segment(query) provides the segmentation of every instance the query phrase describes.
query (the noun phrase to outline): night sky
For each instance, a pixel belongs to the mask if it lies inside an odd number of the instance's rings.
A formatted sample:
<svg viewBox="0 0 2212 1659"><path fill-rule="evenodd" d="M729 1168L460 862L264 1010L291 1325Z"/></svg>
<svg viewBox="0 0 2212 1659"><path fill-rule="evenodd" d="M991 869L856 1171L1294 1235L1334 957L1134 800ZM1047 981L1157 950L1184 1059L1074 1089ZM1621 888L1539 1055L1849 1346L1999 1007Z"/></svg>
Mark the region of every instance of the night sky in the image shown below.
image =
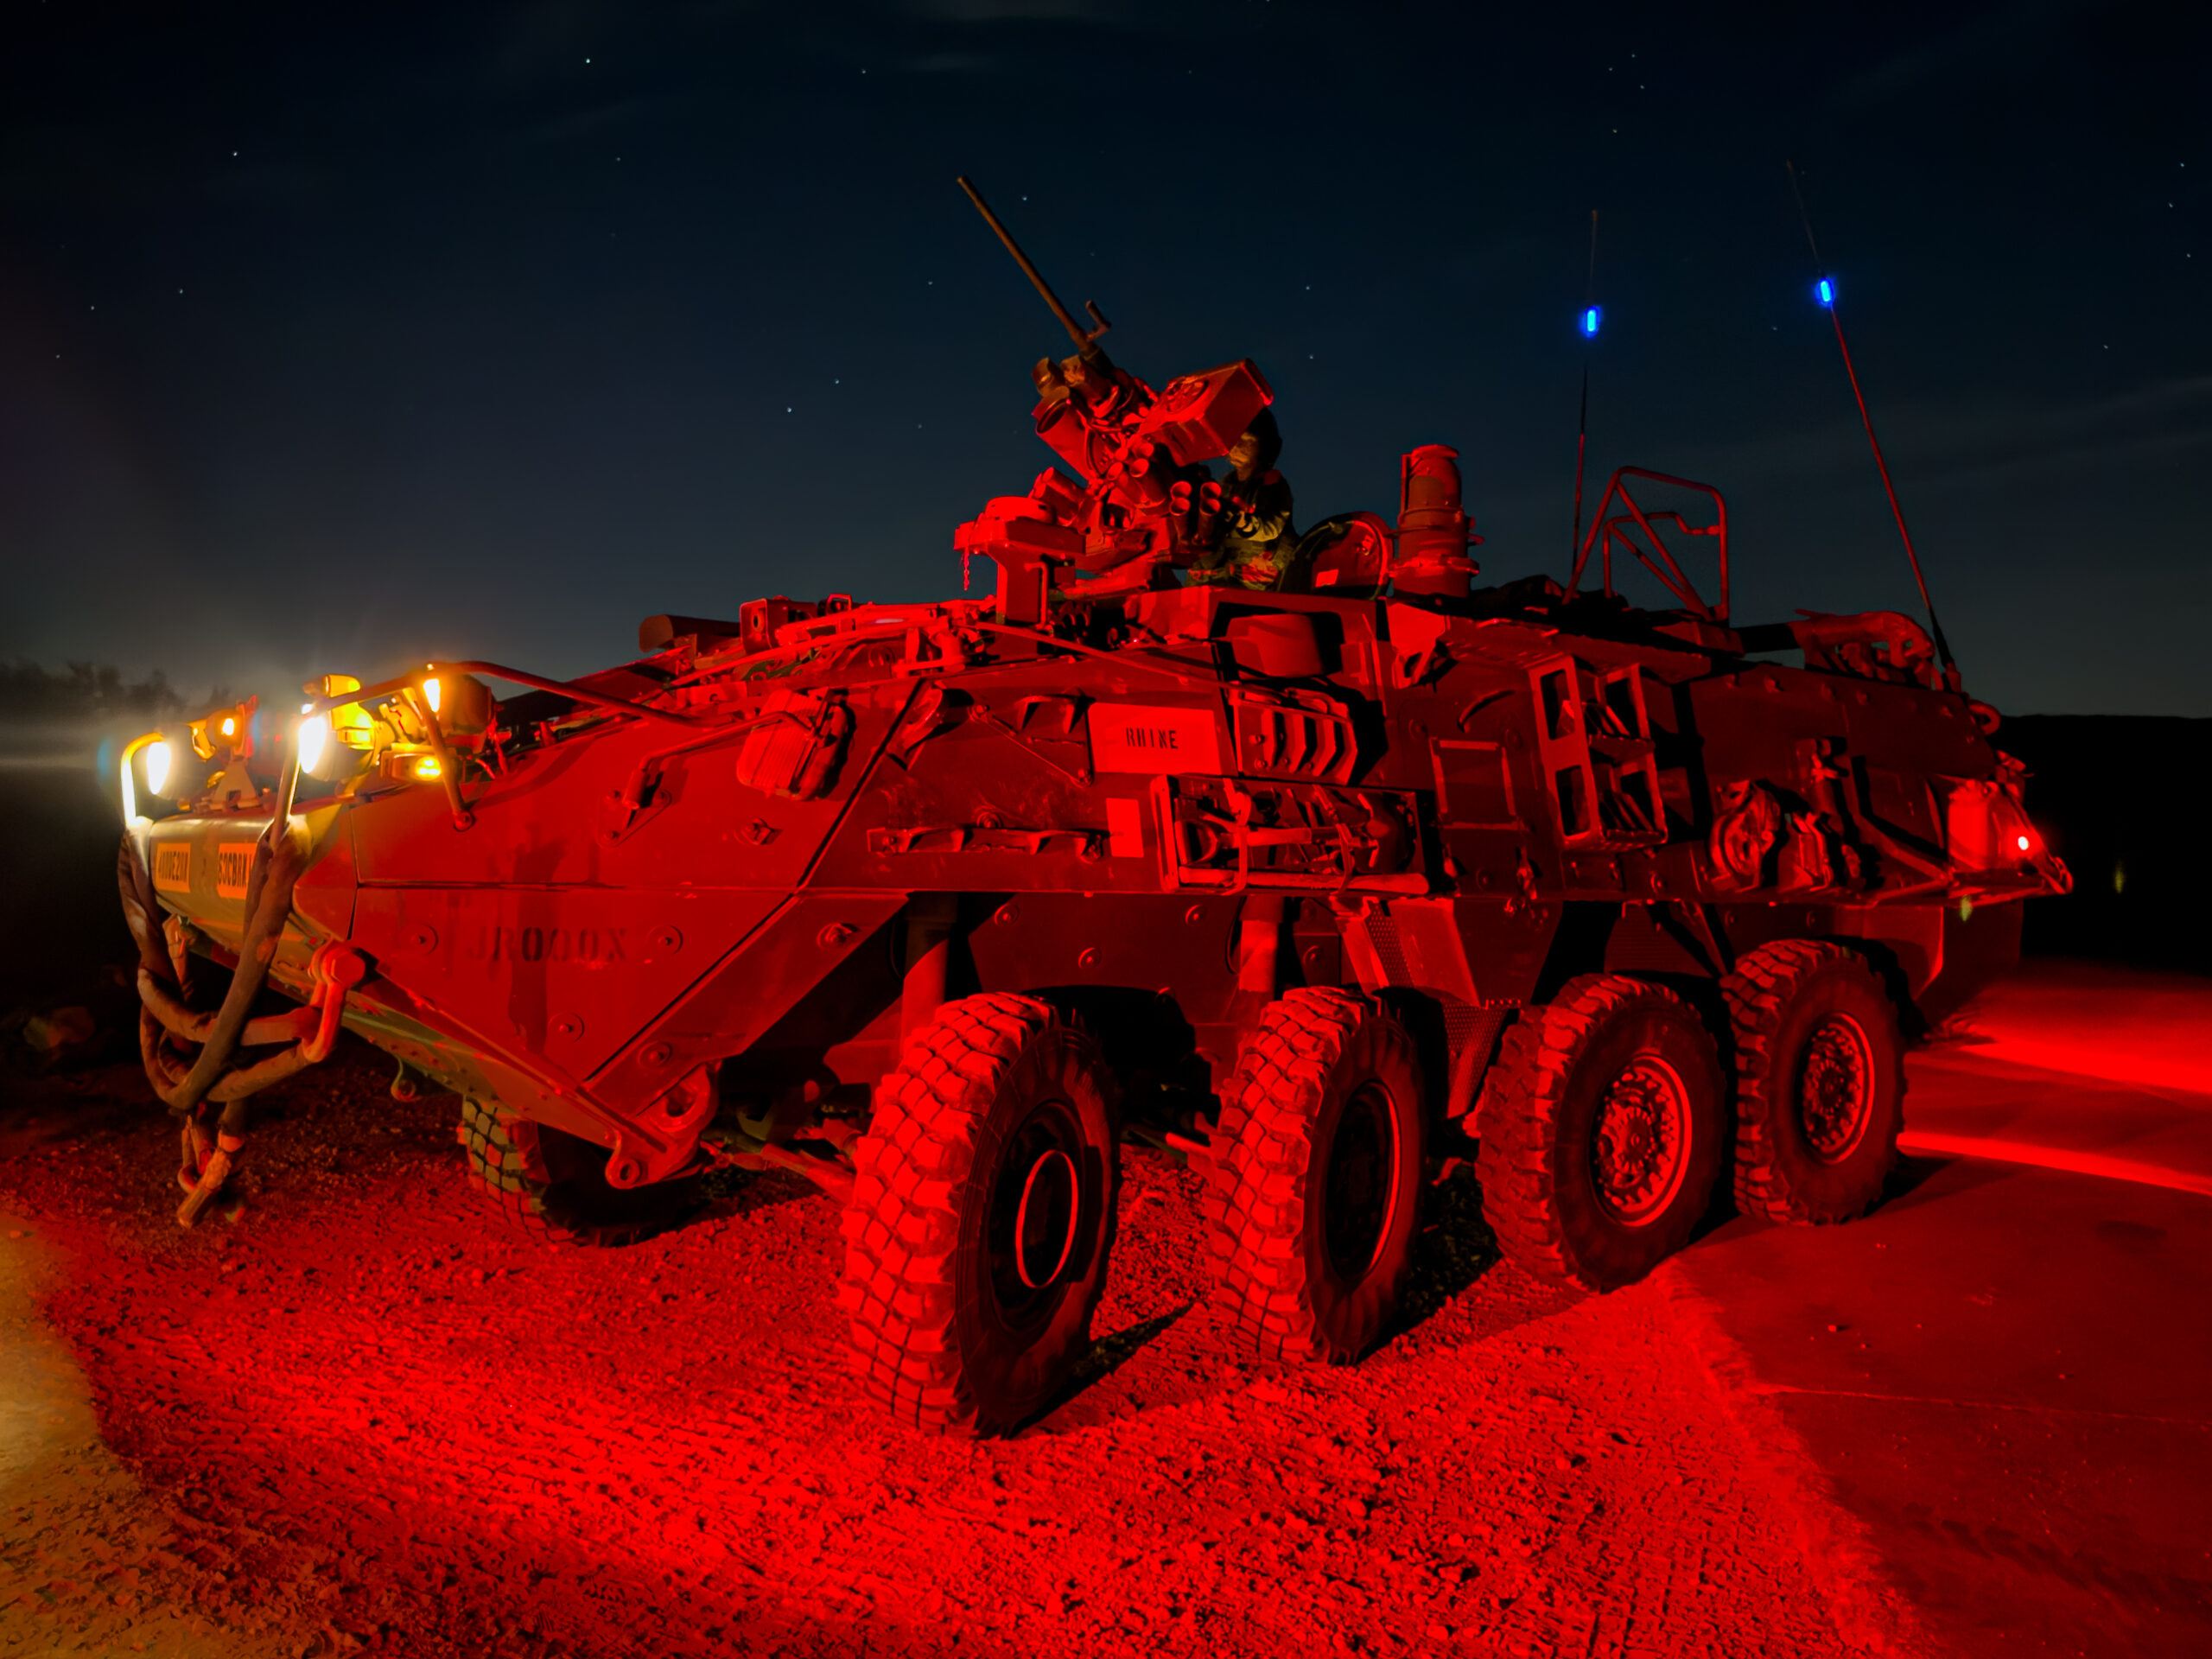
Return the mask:
<svg viewBox="0 0 2212 1659"><path fill-rule="evenodd" d="M0 658L96 660L280 699L312 671L376 674L434 656L479 656L564 676L633 656L638 619L662 610L722 616L763 592L905 601L958 591L950 531L992 495L1021 493L1050 457L1029 429L1029 364L1065 340L952 181L969 173L1072 306L1101 304L1117 360L1151 380L1249 355L1274 383L1300 524L1357 506L1394 512L1397 455L1421 442L1460 448L1487 581L1566 569L1580 372L1591 359L1592 478L1631 461L1718 483L1731 501L1738 621L1917 603L1824 315L1783 163L1794 158L1935 598L1973 690L2010 711L2212 715L2212 347L2204 9L2050 4L1768 7L1745 22L1563 8L1078 0L918 0L903 6L164 7L150 22L75 4L12 7L0 73ZM1600 210L1596 346L1579 339L1592 208Z"/></svg>

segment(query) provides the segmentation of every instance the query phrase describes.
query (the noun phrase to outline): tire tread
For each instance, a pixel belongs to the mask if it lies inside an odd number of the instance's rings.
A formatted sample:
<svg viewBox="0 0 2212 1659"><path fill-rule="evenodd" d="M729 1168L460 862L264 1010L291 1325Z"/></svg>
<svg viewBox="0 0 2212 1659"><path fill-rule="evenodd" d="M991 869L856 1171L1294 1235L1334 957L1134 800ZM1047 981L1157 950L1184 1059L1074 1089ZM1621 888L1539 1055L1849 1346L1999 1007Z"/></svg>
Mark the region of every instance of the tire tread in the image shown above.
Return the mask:
<svg viewBox="0 0 2212 1659"><path fill-rule="evenodd" d="M1359 997L1332 988L1303 988L1289 991L1270 1006L1230 1076L1205 1159L1206 1235L1219 1307L1240 1344L1264 1360L1345 1362L1358 1357L1332 1338L1314 1305L1302 1247L1311 1205L1320 1198L1310 1190L1313 1164L1312 1126L1319 1115L1329 1077L1365 1021L1382 1020L1385 1041L1410 1048L1402 1029Z"/></svg>
<svg viewBox="0 0 2212 1659"><path fill-rule="evenodd" d="M537 1142L536 1124L501 1111L493 1103L464 1096L457 1139L463 1150L467 1179L487 1196L512 1227L543 1242L589 1248L612 1248L632 1243L666 1227L668 1212L645 1213L621 1220L590 1220L577 1214L550 1176Z"/></svg>
<svg viewBox="0 0 2212 1659"><path fill-rule="evenodd" d="M1666 988L1619 974L1596 974L1571 979L1552 1001L1523 1009L1509 1027L1484 1084L1478 1118L1482 1129L1476 1165L1484 1215L1504 1255L1532 1275L1553 1283L1597 1292L1614 1287L1611 1281L1595 1276L1571 1249L1562 1221L1559 1168L1553 1150L1554 1126L1566 1096L1574 1064L1602 1026L1642 1003L1657 1001L1680 1007L1682 1001Z"/></svg>
<svg viewBox="0 0 2212 1659"><path fill-rule="evenodd" d="M979 1405L958 1358L954 1256L961 1232L956 1191L983 1147L989 1108L1000 1082L1026 1048L1059 1023L1056 1010L1038 998L988 992L949 1002L914 1039L899 1066L882 1081L868 1132L854 1143L856 1183L842 1223L847 1256L837 1300L849 1316L849 1355L865 1394L896 1420L912 1427L941 1432L1008 1427L979 1421Z"/></svg>
<svg viewBox="0 0 2212 1659"><path fill-rule="evenodd" d="M1854 967L1879 988L1863 957L1847 948L1823 941L1793 939L1771 942L1745 956L1720 984L1734 1033L1736 1140L1733 1179L1736 1203L1745 1213L1783 1224L1830 1224L1853 1217L1817 1209L1789 1183L1775 1147L1774 1118L1778 1109L1772 1078L1773 1044L1789 1004L1812 976L1842 963ZM1895 1162L1897 1123L1890 1130L1884 1168Z"/></svg>

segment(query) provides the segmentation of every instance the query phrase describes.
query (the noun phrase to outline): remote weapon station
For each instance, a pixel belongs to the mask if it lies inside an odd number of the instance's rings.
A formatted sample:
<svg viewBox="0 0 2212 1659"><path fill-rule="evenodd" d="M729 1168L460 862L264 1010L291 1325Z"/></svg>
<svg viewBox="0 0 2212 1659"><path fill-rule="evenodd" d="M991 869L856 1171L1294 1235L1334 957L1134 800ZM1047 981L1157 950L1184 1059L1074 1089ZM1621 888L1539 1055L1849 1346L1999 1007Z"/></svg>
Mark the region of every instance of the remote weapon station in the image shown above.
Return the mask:
<svg viewBox="0 0 2212 1659"><path fill-rule="evenodd" d="M1226 489L1209 471L1262 421L1273 393L1249 360L1148 385L1107 358L1097 307L1079 323L976 198L1076 346L1039 369L1038 431L1057 463L957 530L955 549L995 569L989 594L907 606L762 597L727 620L649 618L635 660L567 683L482 662L437 663L374 685L326 676L258 771L251 702L194 722L188 763L150 732L124 755L123 902L137 943L146 1071L183 1128L186 1224L217 1199L246 1144L253 1093L327 1057L340 1026L397 1057L395 1094L451 1090L469 1173L499 1209L552 1240L616 1243L682 1217L702 1173L721 1165L796 1171L844 1205L842 1300L860 1386L909 1423L1001 1432L1049 1406L1084 1352L1111 1255L1123 1137L1171 1149L1202 1172L1222 1315L1261 1356L1349 1362L1389 1332L1429 1183L1449 1152L1471 1154L1500 1243L1532 1272L1598 1291L1633 1281L1683 1243L1725 1177L1744 1209L1785 1223L1842 1222L1878 1199L1902 1122L1904 1041L2015 960L2022 899L2068 886L2022 810L2022 772L1918 624L1889 612L1740 626L1731 615L1726 509L1717 489L1629 467L1607 484L1566 578L1479 588L1454 450L1430 444L1402 456L1397 513L1330 518L1264 582L1220 578ZM1634 563L1665 588L1667 608L1634 607L1615 588Z"/></svg>

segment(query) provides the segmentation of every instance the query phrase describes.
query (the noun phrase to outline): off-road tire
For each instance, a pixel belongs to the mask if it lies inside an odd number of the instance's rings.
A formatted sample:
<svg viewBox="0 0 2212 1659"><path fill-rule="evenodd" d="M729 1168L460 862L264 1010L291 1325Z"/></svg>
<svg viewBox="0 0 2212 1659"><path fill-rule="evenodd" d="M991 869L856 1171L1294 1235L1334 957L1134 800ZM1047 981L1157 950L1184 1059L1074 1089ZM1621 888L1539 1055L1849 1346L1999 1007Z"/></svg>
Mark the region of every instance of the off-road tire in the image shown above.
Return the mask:
<svg viewBox="0 0 2212 1659"><path fill-rule="evenodd" d="M1833 943L1788 939L1768 944L1742 958L1721 984L1733 1027L1737 1122L1734 1192L1739 1210L1780 1224L1831 1224L1862 1216L1878 1198L1895 1160L1904 1096L1904 1046L1896 1007L1878 978L1859 954Z"/></svg>
<svg viewBox="0 0 2212 1659"><path fill-rule="evenodd" d="M1210 1145L1206 1206L1209 1243L1219 1304L1241 1346L1268 1360L1351 1362L1377 1343L1395 1311L1417 1234L1427 1116L1414 1044L1402 1026L1374 1003L1335 989L1297 988L1268 1007L1233 1073Z"/></svg>
<svg viewBox="0 0 2212 1659"><path fill-rule="evenodd" d="M898 1421L924 1430L1010 1431L1048 1406L1090 1346L1090 1322L1103 1289L1114 1234L1119 1169L1115 1089L1094 1040L1043 1001L988 993L949 1002L912 1039L899 1066L880 1084L869 1131L855 1143L856 1184L842 1224L848 1252L839 1300L850 1316L851 1353L862 1389ZM1040 1192L1041 1232L1026 1231L1032 1192ZM1041 1239L1033 1272L1027 1248ZM1042 1262L1058 1250L1049 1274Z"/></svg>
<svg viewBox="0 0 2212 1659"><path fill-rule="evenodd" d="M696 1204L696 1181L686 1179L626 1190L614 1188L605 1179L606 1150L576 1136L499 1110L490 1103L465 1098L458 1138L464 1150L467 1176L520 1230L548 1242L591 1247L622 1246L658 1233L683 1218Z"/></svg>
<svg viewBox="0 0 2212 1659"><path fill-rule="evenodd" d="M1524 1010L1510 1027L1484 1086L1478 1170L1484 1212L1504 1254L1534 1275L1558 1284L1604 1292L1634 1281L1684 1245L1706 1211L1723 1160L1726 1129L1721 1067L1713 1038L1691 1008L1665 988L1614 974L1571 980L1552 1002ZM1600 1173L1602 1118L1649 1124L1656 1113L1638 1116L1637 1100L1662 1096L1669 1127L1655 1135L1648 1212L1609 1197Z"/></svg>

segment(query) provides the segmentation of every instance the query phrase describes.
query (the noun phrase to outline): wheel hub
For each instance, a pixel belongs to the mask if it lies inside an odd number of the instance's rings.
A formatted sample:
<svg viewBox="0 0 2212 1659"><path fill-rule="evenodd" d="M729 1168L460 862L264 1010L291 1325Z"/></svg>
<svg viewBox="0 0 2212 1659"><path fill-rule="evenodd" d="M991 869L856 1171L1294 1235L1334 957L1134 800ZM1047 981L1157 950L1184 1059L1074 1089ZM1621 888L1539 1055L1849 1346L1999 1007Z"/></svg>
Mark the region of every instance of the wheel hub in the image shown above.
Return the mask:
<svg viewBox="0 0 2212 1659"><path fill-rule="evenodd" d="M1327 1147L1323 1204L1325 1244L1331 1268L1342 1281L1355 1284L1367 1274L1389 1230L1395 1203L1395 1128L1389 1095L1380 1084L1369 1081L1348 1100Z"/></svg>
<svg viewBox="0 0 2212 1659"><path fill-rule="evenodd" d="M1003 1323L1021 1329L1049 1318L1078 1263L1079 1249L1089 1219L1085 1212L1079 1161L1084 1142L1071 1108L1059 1101L1046 1101L1035 1107L1010 1139L993 1183L983 1242L991 1298Z"/></svg>
<svg viewBox="0 0 2212 1659"><path fill-rule="evenodd" d="M1849 1156L1861 1143L1872 1118L1875 1090L1872 1044L1860 1025L1847 1015L1838 1014L1823 1020L1808 1037L1797 1092L1802 1125L1807 1146L1821 1161L1834 1164Z"/></svg>
<svg viewBox="0 0 2212 1659"><path fill-rule="evenodd" d="M1025 1287L1040 1291L1057 1281L1073 1251L1077 1212L1076 1166L1065 1153L1055 1146L1036 1159L1025 1180L1014 1230L1014 1259L1018 1276Z"/></svg>
<svg viewBox="0 0 2212 1659"><path fill-rule="evenodd" d="M1593 1173L1599 1201L1614 1218L1630 1226L1645 1224L1662 1212L1678 1192L1687 1173L1689 1132L1688 1090L1671 1066L1649 1055L1631 1063L1611 1084L1599 1103L1592 1143Z"/></svg>

